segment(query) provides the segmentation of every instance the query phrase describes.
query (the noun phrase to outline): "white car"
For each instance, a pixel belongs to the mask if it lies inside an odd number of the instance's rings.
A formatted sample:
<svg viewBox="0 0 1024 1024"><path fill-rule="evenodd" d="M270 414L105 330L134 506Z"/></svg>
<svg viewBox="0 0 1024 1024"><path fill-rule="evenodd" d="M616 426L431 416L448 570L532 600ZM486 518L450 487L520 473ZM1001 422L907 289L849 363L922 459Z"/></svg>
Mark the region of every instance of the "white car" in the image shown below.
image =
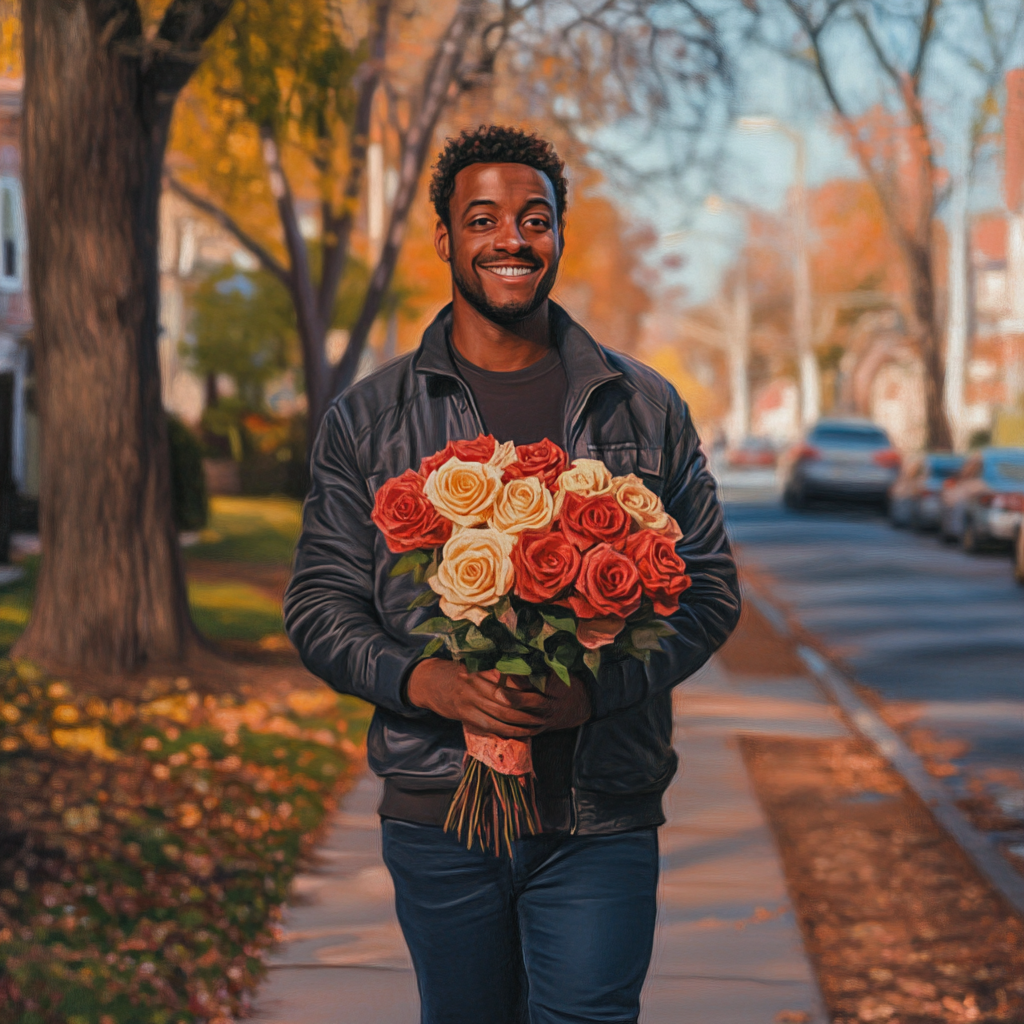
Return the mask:
<svg viewBox="0 0 1024 1024"><path fill-rule="evenodd" d="M1016 540L1024 514L1024 448L986 448L971 454L957 474L946 481L942 492L941 533L944 539L960 542L965 551L973 552L990 545L1010 546Z"/></svg>

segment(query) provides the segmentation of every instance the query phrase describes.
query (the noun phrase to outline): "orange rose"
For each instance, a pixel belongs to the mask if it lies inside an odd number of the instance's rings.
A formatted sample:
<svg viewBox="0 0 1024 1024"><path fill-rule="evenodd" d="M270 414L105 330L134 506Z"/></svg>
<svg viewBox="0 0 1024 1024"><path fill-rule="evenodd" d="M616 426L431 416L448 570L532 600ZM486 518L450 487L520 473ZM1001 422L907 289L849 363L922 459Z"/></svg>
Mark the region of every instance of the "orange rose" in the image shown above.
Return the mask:
<svg viewBox="0 0 1024 1024"><path fill-rule="evenodd" d="M685 562L676 554L673 542L666 536L652 530L643 530L627 538L625 553L635 565L645 594L650 597L657 613L663 615L670 615L678 610L680 594L692 584L691 576L687 575Z"/></svg>
<svg viewBox="0 0 1024 1024"><path fill-rule="evenodd" d="M425 479L436 469L453 457L466 462L487 462L494 456L497 443L493 435L479 435L473 440L450 440L442 450L421 460L419 474Z"/></svg>
<svg viewBox="0 0 1024 1024"><path fill-rule="evenodd" d="M569 597L568 604L581 619L608 618L625 619L639 608L643 594L640 576L636 567L631 560L608 544L599 544L584 555L574 594Z"/></svg>
<svg viewBox="0 0 1024 1024"><path fill-rule="evenodd" d="M386 481L377 492L371 518L380 530L390 551L398 554L424 548L433 548L444 544L451 535L452 524L440 516L425 495L423 478L410 469L399 476Z"/></svg>

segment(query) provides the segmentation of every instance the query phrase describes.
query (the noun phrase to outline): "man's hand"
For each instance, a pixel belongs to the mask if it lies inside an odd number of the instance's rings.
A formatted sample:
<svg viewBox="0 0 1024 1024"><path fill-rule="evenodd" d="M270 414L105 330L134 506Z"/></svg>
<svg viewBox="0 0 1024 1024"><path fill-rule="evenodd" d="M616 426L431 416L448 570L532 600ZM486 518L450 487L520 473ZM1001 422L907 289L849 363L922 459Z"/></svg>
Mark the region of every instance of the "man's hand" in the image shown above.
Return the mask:
<svg viewBox="0 0 1024 1024"><path fill-rule="evenodd" d="M469 724L503 738L525 738L545 731L572 728L585 722L590 716L590 702L583 684L577 679L568 688L552 673L543 694L531 687L520 689L513 686L499 686L501 675L496 669L470 674L463 664L439 659L427 659L418 664L408 679L407 696L413 705L431 710L443 717Z"/></svg>

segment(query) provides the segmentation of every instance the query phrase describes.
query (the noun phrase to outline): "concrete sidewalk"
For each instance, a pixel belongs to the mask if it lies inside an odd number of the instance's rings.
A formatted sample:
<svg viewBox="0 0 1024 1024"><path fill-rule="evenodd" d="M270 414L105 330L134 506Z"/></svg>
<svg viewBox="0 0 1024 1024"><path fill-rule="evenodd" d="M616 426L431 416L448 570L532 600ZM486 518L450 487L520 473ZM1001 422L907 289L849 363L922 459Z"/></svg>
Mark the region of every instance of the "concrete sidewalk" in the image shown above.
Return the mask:
<svg viewBox="0 0 1024 1024"><path fill-rule="evenodd" d="M661 832L662 867L658 931L640 1019L645 1024L771 1024L776 1020L824 1022L820 999L787 896L782 871L769 829L749 784L735 737L743 733L829 738L845 732L835 713L806 677L731 676L716 659L676 692L676 744L683 764L666 797L668 822ZM343 804L319 853L317 868L296 878L281 943L270 962L271 971L255 1002L255 1020L276 1024L414 1024L419 1019L415 979L393 909L390 880L380 858L376 780L365 774Z"/></svg>

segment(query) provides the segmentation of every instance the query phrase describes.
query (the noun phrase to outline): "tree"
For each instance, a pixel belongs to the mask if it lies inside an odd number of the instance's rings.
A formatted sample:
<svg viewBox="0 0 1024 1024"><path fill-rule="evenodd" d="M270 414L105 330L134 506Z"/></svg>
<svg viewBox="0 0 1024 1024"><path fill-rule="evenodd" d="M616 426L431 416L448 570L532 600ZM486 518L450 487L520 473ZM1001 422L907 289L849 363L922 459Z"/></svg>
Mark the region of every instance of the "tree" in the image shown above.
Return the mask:
<svg viewBox="0 0 1024 1024"><path fill-rule="evenodd" d="M1021 5L1010 0L959 0L944 4L936 0L897 0L881 4L872 0L772 0L764 5L765 40L788 55L817 78L835 118L863 172L875 190L906 267L910 297L910 323L925 370L926 443L933 447L949 447L952 439L943 403L944 363L940 297L943 282L935 262L936 214L944 195L945 173L940 164L941 134L929 95L943 76L979 75L981 98L972 133L978 137L992 111L993 97L1021 26ZM849 74L852 62L857 61L858 75ZM758 6L743 0L747 9Z"/></svg>
<svg viewBox="0 0 1024 1024"><path fill-rule="evenodd" d="M691 3L675 7L653 0L586 0L567 7L540 0L457 0L407 11L392 0L337 5L323 0L298 0L285 6L269 0L246 0L234 9L217 41L217 52L197 77L175 133L179 164L169 179L171 188L220 223L287 287L294 302L303 358L312 436L329 399L352 382L371 329L389 294L411 211L441 116L452 111L459 97L492 82L499 73L534 82L554 54L576 55L584 78L576 77L576 97L601 94L603 102L582 103L574 124L591 116L619 117L670 106L669 89L705 93L719 65L714 25ZM334 367L328 366L323 343L346 266L365 189L368 145L376 130L392 149L397 175L386 227L344 355ZM323 255L320 273L310 262L300 207L314 200ZM556 81L546 98L567 112L566 95ZM609 69L608 80L593 81L597 66Z"/></svg>
<svg viewBox="0 0 1024 1024"><path fill-rule="evenodd" d="M265 273L246 274L232 269L215 271L201 282L193 295L192 344L186 346L186 355L196 373L203 376L224 374L232 379L242 405L249 410L261 410L264 403L264 387L271 380L293 364L291 349L294 335L294 317L287 295L278 281Z"/></svg>
<svg viewBox="0 0 1024 1024"><path fill-rule="evenodd" d="M48 666L126 673L152 661L181 661L194 641L172 511L166 420L161 406L157 346L158 324L157 212L164 152L175 98L199 65L203 44L225 14L231 0L171 0L155 18L146 19L135 0L23 0L24 72L23 164L29 240L29 273L35 321L34 348L41 431L40 535L44 553L32 617L14 652Z"/></svg>

